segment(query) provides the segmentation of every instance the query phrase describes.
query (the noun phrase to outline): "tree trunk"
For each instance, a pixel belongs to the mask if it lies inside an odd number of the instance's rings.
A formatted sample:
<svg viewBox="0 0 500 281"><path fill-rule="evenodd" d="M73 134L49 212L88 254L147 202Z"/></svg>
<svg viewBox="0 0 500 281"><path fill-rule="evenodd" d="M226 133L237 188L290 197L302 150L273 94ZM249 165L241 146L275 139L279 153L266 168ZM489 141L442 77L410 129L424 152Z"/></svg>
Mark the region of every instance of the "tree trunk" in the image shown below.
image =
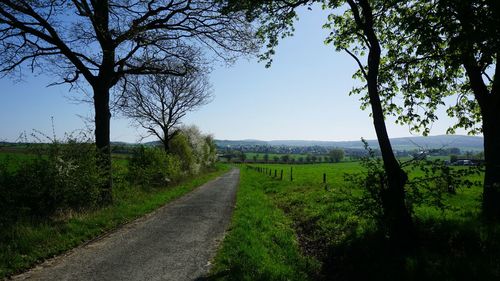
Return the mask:
<svg viewBox="0 0 500 281"><path fill-rule="evenodd" d="M494 104L489 104L486 110L483 111L483 125L484 145L485 167L483 199L483 214L485 218L492 220L499 221L500 219L500 113L497 106Z"/></svg>
<svg viewBox="0 0 500 281"><path fill-rule="evenodd" d="M500 103L499 90L499 78L497 73L495 73L493 85L491 92L483 81L481 70L470 49L468 49L462 53L462 61L469 79L471 88L477 101L481 111L484 142L485 168L482 209L483 215L486 219L500 221L500 116L499 107ZM498 61L496 67L496 72L498 72L499 66Z"/></svg>
<svg viewBox="0 0 500 281"><path fill-rule="evenodd" d="M380 44L374 29L372 9L368 1L364 0L359 2L362 9L362 13L364 21L359 16L358 6L352 1L348 1L354 13L356 22L363 31L370 43L368 58L368 71L366 75L368 92L372 112L372 116L384 164L384 168L387 179L387 187L382 187L381 196L385 222L387 225L391 240L396 247L406 251L415 247L416 237L411 216L406 205L404 187L408 179L406 174L401 168L393 152L386 128L384 114L380 98L378 86L378 81L381 52Z"/></svg>
<svg viewBox="0 0 500 281"><path fill-rule="evenodd" d="M170 147L169 144L169 140L167 139L163 139L162 141L164 150L165 152L169 152Z"/></svg>
<svg viewBox="0 0 500 281"><path fill-rule="evenodd" d="M98 165L101 172L102 172L105 179L101 187L100 198L100 203L103 205L107 205L112 203L112 184L111 161L110 138L110 121L111 115L109 105L109 88L104 84L99 83L93 87L94 93L95 123L95 139L98 152Z"/></svg>
<svg viewBox="0 0 500 281"><path fill-rule="evenodd" d="M383 187L381 196L384 215L391 239L394 243L394 245L404 250L409 249L415 246L415 233L411 216L405 202L405 192L404 187L407 181L407 175L401 168L393 152L386 128L383 111L378 92L377 77L368 74L368 89L372 111L372 116L374 125L384 164L384 168L387 179L387 187ZM374 66L378 68L378 64L370 66L373 62L369 58L369 72Z"/></svg>
<svg viewBox="0 0 500 281"><path fill-rule="evenodd" d="M163 139L161 139L162 142L164 147L164 151L167 152L170 150L170 144L171 138L169 137L169 133L167 128L163 128Z"/></svg>

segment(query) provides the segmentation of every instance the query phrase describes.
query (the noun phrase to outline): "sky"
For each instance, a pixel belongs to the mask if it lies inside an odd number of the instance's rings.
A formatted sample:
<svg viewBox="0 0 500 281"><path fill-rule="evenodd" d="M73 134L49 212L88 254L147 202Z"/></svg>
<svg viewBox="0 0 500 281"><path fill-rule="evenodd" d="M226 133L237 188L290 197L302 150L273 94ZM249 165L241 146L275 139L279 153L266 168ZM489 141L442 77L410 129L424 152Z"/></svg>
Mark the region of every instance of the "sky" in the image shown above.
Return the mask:
<svg viewBox="0 0 500 281"><path fill-rule="evenodd" d="M232 65L214 65L214 69L210 76L213 87L214 98L211 103L194 112L189 113L182 122L187 125L197 125L203 132L213 134L217 139L302 140L321 140L326 141L357 140L361 138L372 139L376 138L369 112L360 110L359 96L349 96L349 91L360 83L352 78L357 66L347 54L336 52L332 46L327 46L322 42L329 32L321 28L326 19L326 13L317 8L312 11L303 10L299 12L300 19L296 24L295 36L281 40L271 67L266 69L264 63L254 58L242 58ZM76 132L92 125L88 121L93 115L92 104L78 103L73 99L82 97L81 93L70 90L68 86L46 86L58 78L42 75L31 75L26 71L22 81L11 77L0 78L0 141L16 141L23 132L29 134L36 130L51 136L53 127L57 136L61 138L67 133ZM111 141L140 142L143 131L131 125L130 121L114 115L111 122ZM407 126L395 125L393 119L388 119L387 124L390 137L402 137L411 136ZM431 135L444 134L452 122L445 114L440 114L440 120L433 125Z"/></svg>

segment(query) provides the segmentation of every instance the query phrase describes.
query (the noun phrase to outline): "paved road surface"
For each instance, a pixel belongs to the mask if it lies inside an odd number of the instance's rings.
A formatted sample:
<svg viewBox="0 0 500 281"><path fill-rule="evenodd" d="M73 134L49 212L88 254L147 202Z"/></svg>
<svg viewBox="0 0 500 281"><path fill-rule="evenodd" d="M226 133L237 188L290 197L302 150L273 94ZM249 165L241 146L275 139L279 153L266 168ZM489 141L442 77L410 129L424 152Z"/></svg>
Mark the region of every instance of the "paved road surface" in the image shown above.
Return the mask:
<svg viewBox="0 0 500 281"><path fill-rule="evenodd" d="M237 186L239 179L239 171L234 169L224 175L202 186L185 196L163 207L151 215L127 225L103 238L76 249L68 254L49 261L26 273L13 277L14 280L125 280L195 280L203 276L209 269L210 265L209 261L214 257L218 244L223 238L224 232L229 223L234 205Z"/></svg>

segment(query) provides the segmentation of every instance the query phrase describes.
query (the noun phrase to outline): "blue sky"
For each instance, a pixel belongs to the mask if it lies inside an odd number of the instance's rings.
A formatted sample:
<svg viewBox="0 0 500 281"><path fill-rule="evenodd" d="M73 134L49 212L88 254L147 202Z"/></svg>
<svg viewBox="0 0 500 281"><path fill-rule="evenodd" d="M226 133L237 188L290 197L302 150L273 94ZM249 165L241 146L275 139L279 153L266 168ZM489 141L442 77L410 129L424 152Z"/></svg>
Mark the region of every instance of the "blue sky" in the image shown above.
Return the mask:
<svg viewBox="0 0 500 281"><path fill-rule="evenodd" d="M241 59L231 66L216 65L211 76L215 98L211 103L184 118L184 124L194 124L200 127L202 131L213 134L217 139L251 139L356 140L362 137L370 139L376 138L369 112L359 110L360 103L357 96L348 96L349 91L358 83L351 77L357 67L354 62L346 53L336 53L333 47L322 44L328 32L321 28L327 14L316 8L311 12L303 10L300 14L300 19L296 26L295 36L281 41L276 53L272 67L267 69L255 59ZM51 82L57 81L55 77L25 75L24 81L20 82L8 77L0 80L0 140L15 141L22 132L30 133L33 129L52 134L51 117L53 117L57 136L87 127L85 119L92 116L92 106L88 104L78 104L70 100L80 95L76 92L70 93L67 86L45 87ZM112 120L111 139L115 141L137 142L140 138L142 131L129 125L130 121L114 116ZM410 135L408 127L395 125L393 119L387 119L390 137L402 137ZM443 114L440 120L434 124L431 135L443 134L452 121Z"/></svg>

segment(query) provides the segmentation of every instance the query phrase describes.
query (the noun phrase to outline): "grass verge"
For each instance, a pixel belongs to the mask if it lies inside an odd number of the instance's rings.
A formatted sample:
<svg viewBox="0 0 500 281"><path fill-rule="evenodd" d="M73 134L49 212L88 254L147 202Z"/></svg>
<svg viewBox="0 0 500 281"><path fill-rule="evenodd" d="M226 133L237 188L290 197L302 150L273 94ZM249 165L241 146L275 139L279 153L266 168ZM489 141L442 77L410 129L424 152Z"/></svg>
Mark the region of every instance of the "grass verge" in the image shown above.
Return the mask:
<svg viewBox="0 0 500 281"><path fill-rule="evenodd" d="M241 175L236 207L230 229L215 259L213 268L207 280L308 280L311 272L316 271L318 264L312 260L301 255L296 235L292 228L292 222L284 215L283 211L276 207L263 189L279 183L270 179L262 179L261 175L241 167Z"/></svg>
<svg viewBox="0 0 500 281"><path fill-rule="evenodd" d="M113 192L115 201L113 205L102 209L81 213L67 214L63 217L49 221L39 222L21 221L6 229L0 230L0 278L20 272L46 259L62 253L115 228L153 211L161 206L186 194L202 184L211 180L229 170L229 165L218 165L216 170L185 181L172 187L148 190L141 189L124 184L116 184Z"/></svg>

